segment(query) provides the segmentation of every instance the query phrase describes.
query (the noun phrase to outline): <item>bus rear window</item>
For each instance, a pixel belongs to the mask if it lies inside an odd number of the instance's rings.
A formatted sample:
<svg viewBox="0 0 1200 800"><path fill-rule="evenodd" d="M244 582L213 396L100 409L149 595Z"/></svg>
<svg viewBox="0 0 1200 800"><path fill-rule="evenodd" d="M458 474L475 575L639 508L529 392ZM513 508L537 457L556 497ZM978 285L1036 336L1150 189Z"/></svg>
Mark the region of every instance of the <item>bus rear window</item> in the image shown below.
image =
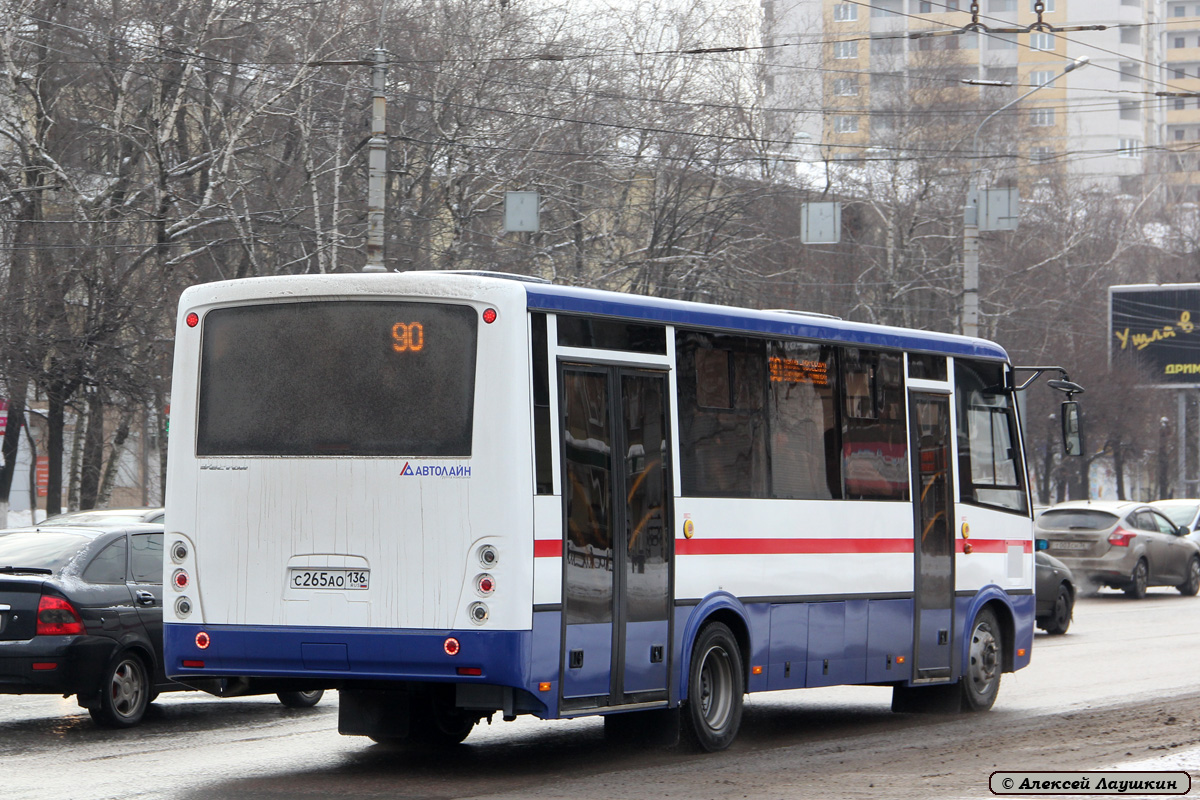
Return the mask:
<svg viewBox="0 0 1200 800"><path fill-rule="evenodd" d="M366 301L323 301L255 305L214 310L205 315L201 361L197 448L198 456L238 455L289 456L422 456L467 457L471 452L477 325L477 312L469 306L429 303Z"/></svg>
<svg viewBox="0 0 1200 800"><path fill-rule="evenodd" d="M1038 525L1044 529L1066 531L1070 530L1099 531L1112 527L1118 520L1116 516L1106 512L1095 510L1089 510L1063 509L1046 511L1038 517Z"/></svg>

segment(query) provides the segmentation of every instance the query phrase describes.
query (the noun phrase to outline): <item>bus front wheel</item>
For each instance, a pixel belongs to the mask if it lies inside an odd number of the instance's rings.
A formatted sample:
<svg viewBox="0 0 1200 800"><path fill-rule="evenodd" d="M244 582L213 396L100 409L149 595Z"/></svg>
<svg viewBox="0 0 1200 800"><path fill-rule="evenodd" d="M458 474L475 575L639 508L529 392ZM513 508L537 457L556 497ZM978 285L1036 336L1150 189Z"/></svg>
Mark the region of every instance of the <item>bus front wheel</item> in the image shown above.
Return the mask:
<svg viewBox="0 0 1200 800"><path fill-rule="evenodd" d="M683 712L684 730L689 741L702 750L713 752L727 748L736 736L742 715L745 681L740 649L730 629L722 623L714 622L704 627L694 644L690 667L687 700Z"/></svg>
<svg viewBox="0 0 1200 800"><path fill-rule="evenodd" d="M983 711L991 708L998 694L1003 666L1003 645L1002 632L994 613L986 608L979 612L971 628L967 659L961 680L964 711Z"/></svg>

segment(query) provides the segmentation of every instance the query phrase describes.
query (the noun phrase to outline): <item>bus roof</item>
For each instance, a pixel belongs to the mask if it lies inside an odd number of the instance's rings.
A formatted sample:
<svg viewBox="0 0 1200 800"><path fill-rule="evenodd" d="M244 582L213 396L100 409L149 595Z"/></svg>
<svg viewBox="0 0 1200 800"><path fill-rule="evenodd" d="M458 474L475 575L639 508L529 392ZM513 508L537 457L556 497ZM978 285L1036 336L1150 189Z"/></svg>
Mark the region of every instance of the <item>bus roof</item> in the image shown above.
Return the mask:
<svg viewBox="0 0 1200 800"><path fill-rule="evenodd" d="M995 360L1008 361L1007 352L991 341L957 335L846 321L820 315L788 311L767 311L635 295L609 291L545 284L524 284L530 309L665 323L676 325L715 328L756 334L833 341L849 344Z"/></svg>
<svg viewBox="0 0 1200 800"><path fill-rule="evenodd" d="M1009 361L1005 349L990 341L957 335L847 321L821 315L783 310L758 310L538 282L504 274L447 270L379 273L373 274L353 273L245 278L197 285L186 290L180 304L239 302L255 299L297 299L307 296L371 296L381 299L389 295L412 291L464 298L475 297L481 292L524 293L529 309L713 329L761 335L835 342L844 344L1001 361Z"/></svg>

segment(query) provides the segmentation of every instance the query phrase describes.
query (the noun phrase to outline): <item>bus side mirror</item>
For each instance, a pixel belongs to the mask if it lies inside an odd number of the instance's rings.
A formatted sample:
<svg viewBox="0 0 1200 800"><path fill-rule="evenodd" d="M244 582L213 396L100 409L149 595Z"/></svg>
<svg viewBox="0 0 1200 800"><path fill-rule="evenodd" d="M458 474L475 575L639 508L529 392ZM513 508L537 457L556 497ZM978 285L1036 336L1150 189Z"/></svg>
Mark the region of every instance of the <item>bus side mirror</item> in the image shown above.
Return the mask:
<svg viewBox="0 0 1200 800"><path fill-rule="evenodd" d="M1061 404L1062 435L1065 453L1069 456L1082 456L1082 435L1080 419L1079 405L1077 401L1067 400Z"/></svg>

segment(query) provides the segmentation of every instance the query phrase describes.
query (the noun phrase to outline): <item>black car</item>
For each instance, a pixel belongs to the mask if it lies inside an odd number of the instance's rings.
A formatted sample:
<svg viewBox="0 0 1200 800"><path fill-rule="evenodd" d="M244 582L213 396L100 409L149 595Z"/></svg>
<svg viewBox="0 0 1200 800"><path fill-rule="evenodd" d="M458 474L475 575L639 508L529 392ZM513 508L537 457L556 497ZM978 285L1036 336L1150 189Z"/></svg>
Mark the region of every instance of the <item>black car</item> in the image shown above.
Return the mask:
<svg viewBox="0 0 1200 800"><path fill-rule="evenodd" d="M1051 634L1062 634L1066 633L1072 620L1077 589L1071 571L1062 561L1038 550L1035 554L1035 585L1036 605L1035 618L1037 626Z"/></svg>
<svg viewBox="0 0 1200 800"><path fill-rule="evenodd" d="M163 525L140 523L108 527L57 526L0 530L0 695L37 693L73 695L100 726L127 727L140 723L147 706L161 692L190 688L166 679L163 667L162 597ZM278 696L285 705L300 707L315 705L322 692L284 692Z"/></svg>

